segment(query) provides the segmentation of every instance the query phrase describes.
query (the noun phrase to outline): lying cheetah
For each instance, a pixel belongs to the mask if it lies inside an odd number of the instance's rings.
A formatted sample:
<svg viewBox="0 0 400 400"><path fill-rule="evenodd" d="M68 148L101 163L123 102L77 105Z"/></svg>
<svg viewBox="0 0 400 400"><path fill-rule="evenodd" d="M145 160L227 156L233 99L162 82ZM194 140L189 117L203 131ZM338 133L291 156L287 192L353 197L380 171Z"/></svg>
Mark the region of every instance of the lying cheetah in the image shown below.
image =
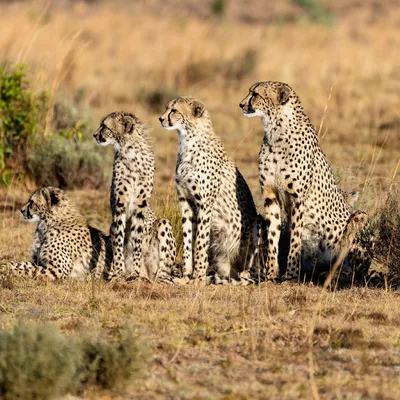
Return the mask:
<svg viewBox="0 0 400 400"><path fill-rule="evenodd" d="M282 280L298 280L301 249L306 247L308 253L317 256L319 262L331 262L337 255L335 250L341 241L352 210L335 180L330 166L319 144L315 129L305 113L298 97L289 85L279 82L261 82L250 87L249 94L239 103L245 117L260 117L264 127L264 137L259 156L259 177L264 199L267 223L269 228L268 239L268 279L276 280L279 274L278 259L278 245L282 223L281 210L286 209L290 229L290 247L286 272Z"/></svg>
<svg viewBox="0 0 400 400"><path fill-rule="evenodd" d="M50 279L81 278L85 277L92 273L95 278L102 278L106 263L106 252L108 237L98 230L88 225L86 220L75 207L63 190L51 187L45 187L34 191L21 211L26 221L38 223L34 236L32 248L32 262L11 262L5 265L13 274L32 277L43 276Z"/></svg>
<svg viewBox="0 0 400 400"><path fill-rule="evenodd" d="M148 203L153 189L154 169L154 155L151 147L148 129L140 120L133 115L125 112L114 112L105 117L94 134L97 143L103 146L114 145L114 161L110 200L113 220L110 230L110 235L112 247L112 263L108 272L108 279L119 277L134 279L140 277L167 282L171 282L171 269L175 261L176 247L170 222L165 219L157 220Z"/></svg>
<svg viewBox="0 0 400 400"><path fill-rule="evenodd" d="M205 281L207 274L215 273L216 282L220 280L238 279L238 274L244 267L254 248L251 238L251 230L257 214L251 193L244 179L235 165L228 157L219 138L214 132L209 113L202 102L190 97L179 97L169 102L164 113L159 119L163 128L170 130L177 130L179 135L179 147L175 177L176 187L182 213L183 241L183 271L184 281L193 278L197 281Z"/></svg>

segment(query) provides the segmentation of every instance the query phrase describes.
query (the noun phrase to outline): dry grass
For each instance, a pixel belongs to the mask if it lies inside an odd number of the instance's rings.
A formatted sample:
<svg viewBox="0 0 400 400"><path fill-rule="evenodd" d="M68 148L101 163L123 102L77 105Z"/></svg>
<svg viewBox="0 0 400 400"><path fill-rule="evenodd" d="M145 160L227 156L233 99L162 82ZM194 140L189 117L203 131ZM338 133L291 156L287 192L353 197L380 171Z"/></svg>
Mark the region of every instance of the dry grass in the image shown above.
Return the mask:
<svg viewBox="0 0 400 400"><path fill-rule="evenodd" d="M6 62L23 61L30 65L34 84L39 89L60 90L69 98L80 98L82 104L89 107L93 128L100 118L116 108L133 111L153 128L158 162L157 185L162 191L167 188L174 169L177 142L175 133L161 130L157 119L166 101L177 94L189 94L203 99L211 111L216 130L222 137L229 154L233 156L253 190L258 194L258 182L256 161L262 135L260 121L244 119L238 105L252 83L261 80L280 80L290 83L298 93L311 119L319 130L320 120L325 119L320 134L322 145L329 159L337 169L345 189L362 189L366 193L371 207L376 205L369 197L371 187L375 190L385 189L390 185L400 153L400 85L400 61L396 51L400 46L398 31L400 8L387 0L378 11L370 1L362 9L343 1L332 7L338 16L336 25L329 27L304 23L294 24L274 23L276 17L287 12L287 2L271 7L261 4L242 11L242 16L252 13L255 20L264 15L262 23L248 23L248 18L239 18L238 0L230 0L226 19L219 21L189 14L190 6L174 0L175 8L169 2L153 0L147 6L142 3L106 2L88 7L83 2L73 3L67 8L54 7L44 8L45 3L2 5L0 50ZM194 11L203 8L191 2Z"/></svg>
<svg viewBox="0 0 400 400"><path fill-rule="evenodd" d="M306 110L319 131L322 146L346 190L362 190L358 206L373 214L392 185L399 181L400 137L400 60L398 56L400 11L393 0L377 3L367 0L361 9L350 1L338 1L328 7L336 16L336 24L331 27L303 23L289 24L278 16L300 15L298 9L285 2L266 3L259 1L243 10L238 0L230 1L223 19L210 18L209 3L152 0L145 2L116 2L89 6L82 2L74 2L67 8L26 3L0 5L0 53L7 62L23 61L29 64L35 88L61 92L69 99L80 98L83 105L89 109L93 128L100 117L116 109L133 111L153 128L157 158L156 188L153 203L159 213L175 215L176 204L171 179L174 170L177 142L175 134L160 129L157 119L167 99L178 94L189 94L202 98L211 111L217 132L258 198L257 156L262 134L260 121L243 119L238 104L252 83L259 80L282 80L292 85L301 97ZM301 286L273 286L249 288L217 287L198 288L149 286L142 283L112 285L71 282L53 284L16 280L3 282L0 291L0 329L10 328L18 321L52 321L63 333L102 332L114 336L125 323L133 324L136 332L153 348L154 357L145 379L122 390L109 393L114 398L170 399L209 398L229 399L360 398L396 399L399 393L400 337L399 292L361 288L332 292L320 288ZM0 192L0 261L27 259L34 226L23 223L17 211L33 187L25 181ZM110 220L107 192L77 191L71 193L90 222L106 231ZM82 394L84 398L97 398L108 393L93 388Z"/></svg>
<svg viewBox="0 0 400 400"><path fill-rule="evenodd" d="M112 337L127 323L132 324L137 335L153 348L154 358L144 380L132 383L124 391L114 392L115 398L143 398L147 399L194 398L246 399L263 398L311 398L309 356L313 359L313 375L320 398L371 398L396 399L399 390L398 367L400 360L399 339L400 317L398 294L379 290L356 289L335 293L323 292L320 288L272 286L251 288L211 287L207 288L151 286L141 283L96 285L94 295L91 283L69 282L50 284L27 281L15 281L0 291L1 329L11 327L20 319L27 321L51 321L64 333L104 332ZM314 314L317 318L310 346L309 333ZM89 389L84 398L97 398L100 394ZM315 308L322 295L321 308Z"/></svg>

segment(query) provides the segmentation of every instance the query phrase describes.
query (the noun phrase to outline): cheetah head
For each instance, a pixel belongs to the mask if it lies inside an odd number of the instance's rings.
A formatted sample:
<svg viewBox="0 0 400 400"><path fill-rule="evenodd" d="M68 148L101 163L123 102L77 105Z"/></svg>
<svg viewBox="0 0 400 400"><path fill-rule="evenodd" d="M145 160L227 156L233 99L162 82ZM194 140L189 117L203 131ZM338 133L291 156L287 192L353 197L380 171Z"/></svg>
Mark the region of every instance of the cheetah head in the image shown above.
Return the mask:
<svg viewBox="0 0 400 400"><path fill-rule="evenodd" d="M105 146L111 145L120 147L129 140L138 128L143 128L143 124L135 115L121 111L119 112L114 112L108 115L101 121L100 125L93 135L98 145Z"/></svg>
<svg viewBox="0 0 400 400"><path fill-rule="evenodd" d="M34 222L38 222L45 219L52 211L53 207L58 206L64 202L68 201L67 195L60 189L52 187L44 187L39 189L38 189L32 193L27 203L22 207L21 212L23 216L25 221Z"/></svg>
<svg viewBox="0 0 400 400"><path fill-rule="evenodd" d="M290 98L294 93L290 86L284 83L278 82L260 82L251 86L249 90L249 94L240 102L239 106L241 107L243 114L247 117L259 117L264 118L270 121L275 119L282 109L288 102Z"/></svg>
<svg viewBox="0 0 400 400"><path fill-rule="evenodd" d="M200 101L191 97L178 97L167 104L165 112L159 119L160 122L163 128L167 130L184 130L191 126L195 126L207 119L207 113L205 109L205 105Z"/></svg>

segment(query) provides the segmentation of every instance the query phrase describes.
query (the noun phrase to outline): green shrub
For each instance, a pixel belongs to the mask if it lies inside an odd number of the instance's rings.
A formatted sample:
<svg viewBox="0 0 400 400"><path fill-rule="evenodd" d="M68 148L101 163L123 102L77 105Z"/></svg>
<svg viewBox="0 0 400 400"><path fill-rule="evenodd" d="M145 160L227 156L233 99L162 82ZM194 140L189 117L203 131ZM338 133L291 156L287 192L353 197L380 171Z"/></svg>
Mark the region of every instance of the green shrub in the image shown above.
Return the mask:
<svg viewBox="0 0 400 400"><path fill-rule="evenodd" d="M26 154L34 136L40 128L39 124L44 118L47 97L45 93L41 93L37 95L30 91L28 85L23 66L20 65L10 69L0 68L0 176L5 184L9 183L12 173L16 173L23 172L25 168Z"/></svg>
<svg viewBox="0 0 400 400"><path fill-rule="evenodd" d="M29 89L29 83L26 78L23 65L6 69L0 69L0 183L8 185L14 176L19 176L33 178L37 185L52 185L70 189L85 186L98 188L105 183L104 170L101 150L97 147L92 138L88 142L84 141L86 126L85 120L81 117L82 111L77 105L59 96L54 104L49 104L46 92L35 94Z"/></svg>

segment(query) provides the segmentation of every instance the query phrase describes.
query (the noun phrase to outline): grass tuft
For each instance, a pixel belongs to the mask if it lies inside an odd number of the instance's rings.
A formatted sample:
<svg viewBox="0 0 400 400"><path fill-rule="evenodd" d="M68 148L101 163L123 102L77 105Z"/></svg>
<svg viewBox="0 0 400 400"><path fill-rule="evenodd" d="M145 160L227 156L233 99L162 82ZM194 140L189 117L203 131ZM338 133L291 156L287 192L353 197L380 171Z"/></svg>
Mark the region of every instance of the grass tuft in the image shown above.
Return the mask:
<svg viewBox="0 0 400 400"><path fill-rule="evenodd" d="M84 355L85 375L88 384L95 385L105 389L119 388L132 379L137 378L143 375L143 360L148 359L149 355L148 349L138 342L130 329L126 327L118 336L117 340L110 342L104 337L87 338L82 344L82 350Z"/></svg>

